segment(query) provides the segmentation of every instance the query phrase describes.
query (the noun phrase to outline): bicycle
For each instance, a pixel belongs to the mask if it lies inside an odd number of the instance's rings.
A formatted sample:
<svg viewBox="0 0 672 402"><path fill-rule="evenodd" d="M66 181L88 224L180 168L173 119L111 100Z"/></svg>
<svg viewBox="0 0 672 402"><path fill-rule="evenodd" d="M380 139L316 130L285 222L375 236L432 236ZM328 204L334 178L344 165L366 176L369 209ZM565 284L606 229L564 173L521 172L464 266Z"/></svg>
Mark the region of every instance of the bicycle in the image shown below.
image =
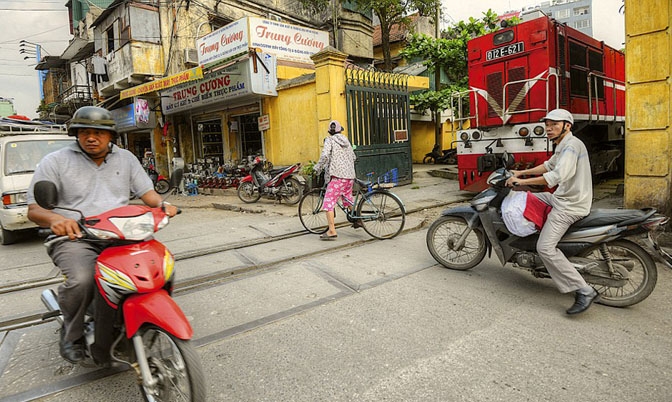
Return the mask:
<svg viewBox="0 0 672 402"><path fill-rule="evenodd" d="M364 230L373 237L379 239L390 239L396 236L404 229L406 210L400 198L388 190L381 188L375 188L370 179L373 173L368 173L368 181L354 179L357 189L354 196L352 209L346 208L340 198L336 204L343 212L349 222L359 221ZM298 213L301 223L310 233L321 234L326 232L328 228L326 213L322 208L326 188L326 184L320 188L316 188L304 194L299 203Z"/></svg>

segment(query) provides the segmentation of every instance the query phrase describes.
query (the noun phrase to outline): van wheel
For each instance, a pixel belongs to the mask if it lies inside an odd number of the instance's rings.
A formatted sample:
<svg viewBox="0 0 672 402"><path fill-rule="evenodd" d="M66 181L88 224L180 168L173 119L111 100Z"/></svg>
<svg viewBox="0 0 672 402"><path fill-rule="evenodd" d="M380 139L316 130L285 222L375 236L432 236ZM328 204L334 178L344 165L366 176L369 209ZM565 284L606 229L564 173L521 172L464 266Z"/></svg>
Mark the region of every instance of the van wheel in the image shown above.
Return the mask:
<svg viewBox="0 0 672 402"><path fill-rule="evenodd" d="M2 228L1 233L2 231L2 245L7 245L15 243L17 241L18 235L16 232L6 230L6 229Z"/></svg>

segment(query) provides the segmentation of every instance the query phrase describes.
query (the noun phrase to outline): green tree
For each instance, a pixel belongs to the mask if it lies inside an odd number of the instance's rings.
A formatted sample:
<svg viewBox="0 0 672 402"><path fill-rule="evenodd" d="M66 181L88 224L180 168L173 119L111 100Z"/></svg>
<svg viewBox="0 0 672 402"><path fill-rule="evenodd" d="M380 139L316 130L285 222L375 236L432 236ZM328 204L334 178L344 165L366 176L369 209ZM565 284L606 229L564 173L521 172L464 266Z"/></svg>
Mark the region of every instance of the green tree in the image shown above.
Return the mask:
<svg viewBox="0 0 672 402"><path fill-rule="evenodd" d="M416 110L422 112L428 109L435 113L451 107L451 97L456 92L468 90L467 51L467 42L471 39L499 29L498 16L491 10L487 10L480 19L470 17L468 21L459 21L442 32L441 38L437 39L426 35L412 35L401 55L408 60L421 60L431 73L439 69L444 71L448 79L448 83L432 90L420 92L411 96L411 102ZM507 20L508 25L514 25L520 21L516 18Z"/></svg>
<svg viewBox="0 0 672 402"><path fill-rule="evenodd" d="M408 15L416 12L422 16L430 16L435 17L441 6L441 0L349 0L361 11L371 11L377 16L380 22L382 48L384 61L384 69L389 72L392 68L390 48L390 32L393 25L408 25L409 22ZM303 7L313 12L318 13L325 11L333 1L331 0L299 0ZM345 0L338 0L339 3Z"/></svg>

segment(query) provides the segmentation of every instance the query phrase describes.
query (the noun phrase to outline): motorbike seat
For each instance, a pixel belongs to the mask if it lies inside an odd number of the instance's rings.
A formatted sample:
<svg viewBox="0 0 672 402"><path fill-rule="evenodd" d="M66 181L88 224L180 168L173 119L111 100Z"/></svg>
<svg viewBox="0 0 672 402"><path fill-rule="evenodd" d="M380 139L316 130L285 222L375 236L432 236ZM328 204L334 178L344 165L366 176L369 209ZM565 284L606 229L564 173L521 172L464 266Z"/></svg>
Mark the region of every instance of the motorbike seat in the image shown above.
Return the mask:
<svg viewBox="0 0 672 402"><path fill-rule="evenodd" d="M286 166L274 166L268 173L273 176L274 176L282 172L288 168L292 166L290 165Z"/></svg>
<svg viewBox="0 0 672 402"><path fill-rule="evenodd" d="M650 208L646 208L644 209L596 209L591 211L589 215L578 221L572 225L572 228L579 228L594 227L615 224L622 226L642 222L654 214L657 210Z"/></svg>

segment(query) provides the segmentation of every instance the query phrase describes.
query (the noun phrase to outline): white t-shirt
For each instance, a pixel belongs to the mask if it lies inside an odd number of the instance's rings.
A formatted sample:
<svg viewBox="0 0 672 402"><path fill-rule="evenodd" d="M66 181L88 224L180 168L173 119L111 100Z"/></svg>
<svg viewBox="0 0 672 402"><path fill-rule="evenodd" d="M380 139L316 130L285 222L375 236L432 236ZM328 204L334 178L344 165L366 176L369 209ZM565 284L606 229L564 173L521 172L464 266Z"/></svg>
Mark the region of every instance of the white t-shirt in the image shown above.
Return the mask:
<svg viewBox="0 0 672 402"><path fill-rule="evenodd" d="M27 204L35 204L34 185L37 181L46 180L55 183L58 191L58 205L79 210L86 216L93 216L111 209L127 205L131 194L135 194L139 197L153 189L153 183L142 167L139 161L130 151L114 146L103 163L99 166L84 153L75 141L70 145L45 156L39 164L36 170L27 193ZM77 213L57 208L56 212L64 216L76 219L81 218Z"/></svg>

